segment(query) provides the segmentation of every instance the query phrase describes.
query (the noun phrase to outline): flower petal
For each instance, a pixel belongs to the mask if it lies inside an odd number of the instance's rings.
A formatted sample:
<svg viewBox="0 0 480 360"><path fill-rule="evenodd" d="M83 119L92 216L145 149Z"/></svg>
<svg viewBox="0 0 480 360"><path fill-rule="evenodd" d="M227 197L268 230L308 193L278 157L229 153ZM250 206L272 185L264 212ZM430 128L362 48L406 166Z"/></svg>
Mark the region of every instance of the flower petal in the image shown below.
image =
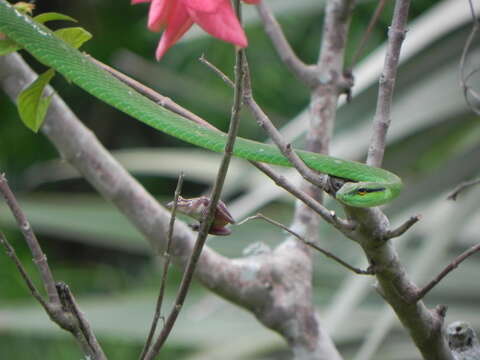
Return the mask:
<svg viewBox="0 0 480 360"><path fill-rule="evenodd" d="M186 7L192 9L196 11L209 12L215 12L219 8L222 3L223 2L228 1L230 0L183 0L185 3Z"/></svg>
<svg viewBox="0 0 480 360"><path fill-rule="evenodd" d="M187 7L187 11L195 23L197 23L200 27L213 36L222 40L232 43L241 47L247 47L248 42L244 32L236 16L229 0L222 0L219 6L214 13L205 12L201 11L197 11L191 8Z"/></svg>
<svg viewBox="0 0 480 360"><path fill-rule="evenodd" d="M193 24L193 20L189 15L183 4L181 0L176 0L171 9L169 13L168 19L165 20L168 24L161 38L156 51L156 57L158 61L171 46L181 38L185 33Z"/></svg>
<svg viewBox="0 0 480 360"><path fill-rule="evenodd" d="M174 7L177 1L175 0L153 0L151 4L149 9L148 24L148 28L152 31L159 31L164 28L167 24L168 18L170 17Z"/></svg>

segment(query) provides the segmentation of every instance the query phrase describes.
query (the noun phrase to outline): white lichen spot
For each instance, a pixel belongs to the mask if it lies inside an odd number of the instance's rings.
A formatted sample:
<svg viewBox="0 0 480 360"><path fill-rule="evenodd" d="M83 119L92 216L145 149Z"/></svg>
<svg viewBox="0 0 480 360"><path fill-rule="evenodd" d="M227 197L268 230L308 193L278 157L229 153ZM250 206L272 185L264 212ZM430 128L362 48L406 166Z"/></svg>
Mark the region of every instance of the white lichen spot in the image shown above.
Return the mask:
<svg viewBox="0 0 480 360"><path fill-rule="evenodd" d="M251 266L249 266L241 270L240 275L240 279L238 279L242 282L250 282L256 280L260 269L260 265L256 263L252 263Z"/></svg>
<svg viewBox="0 0 480 360"><path fill-rule="evenodd" d="M45 37L49 37L51 35L39 27L37 27L37 32L41 35Z"/></svg>

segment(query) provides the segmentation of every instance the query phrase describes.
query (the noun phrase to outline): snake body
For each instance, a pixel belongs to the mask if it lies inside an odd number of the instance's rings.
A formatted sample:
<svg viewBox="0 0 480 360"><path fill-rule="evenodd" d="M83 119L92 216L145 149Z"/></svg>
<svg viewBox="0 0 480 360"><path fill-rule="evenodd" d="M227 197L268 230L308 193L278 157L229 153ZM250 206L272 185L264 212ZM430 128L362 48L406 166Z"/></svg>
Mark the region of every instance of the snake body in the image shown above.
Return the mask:
<svg viewBox="0 0 480 360"><path fill-rule="evenodd" d="M18 12L4 0L0 0L0 31L20 45L40 62L55 69L67 79L97 98L158 130L192 144L217 152L223 152L227 138L225 134L208 129L165 109L139 93L96 65L86 56L57 37L46 27L37 23L31 18ZM319 172L348 180L336 194L337 199L350 206L363 207L375 206L388 202L399 194L402 186L401 178L383 169L368 166L364 164L305 151L296 151L305 163L311 168ZM238 137L233 152L235 156L249 160L291 167L289 160L274 146Z"/></svg>

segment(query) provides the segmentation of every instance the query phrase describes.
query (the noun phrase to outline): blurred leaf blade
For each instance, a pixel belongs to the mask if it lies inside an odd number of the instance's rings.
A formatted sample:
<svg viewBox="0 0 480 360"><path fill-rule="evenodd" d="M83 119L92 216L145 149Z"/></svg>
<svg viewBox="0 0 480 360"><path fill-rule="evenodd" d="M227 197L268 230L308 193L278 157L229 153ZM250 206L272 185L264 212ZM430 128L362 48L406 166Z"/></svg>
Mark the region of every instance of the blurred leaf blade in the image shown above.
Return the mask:
<svg viewBox="0 0 480 360"><path fill-rule="evenodd" d="M75 48L79 48L86 42L92 38L92 34L88 32L88 31L81 27L71 27L67 28L63 28L55 31L54 34Z"/></svg>
<svg viewBox="0 0 480 360"><path fill-rule="evenodd" d="M18 112L23 123L31 130L36 133L40 128L44 120L53 95L44 96L44 91L46 87L55 74L54 69L49 69L37 77L36 80L20 93L17 99Z"/></svg>

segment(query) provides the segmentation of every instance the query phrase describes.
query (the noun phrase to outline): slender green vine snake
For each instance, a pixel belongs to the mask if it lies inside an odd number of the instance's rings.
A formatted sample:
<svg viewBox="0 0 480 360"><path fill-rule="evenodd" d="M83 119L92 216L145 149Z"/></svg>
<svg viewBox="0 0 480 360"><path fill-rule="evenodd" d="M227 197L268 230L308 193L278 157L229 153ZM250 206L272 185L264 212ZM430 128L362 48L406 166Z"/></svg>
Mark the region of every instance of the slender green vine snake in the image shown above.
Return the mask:
<svg viewBox="0 0 480 360"><path fill-rule="evenodd" d="M0 0L0 31L21 46L43 64L53 68L66 78L97 98L158 130L195 145L217 152L223 152L227 135L210 130L165 109L145 97L93 63L83 54L55 36L50 30L17 11L4 0ZM336 198L346 205L358 207L373 207L390 201L398 195L402 186L401 178L383 169L368 166L360 163L304 151L296 151L302 160L313 170L348 180L336 193ZM234 149L234 155L248 160L268 163L283 166L292 166L288 159L274 146L238 137Z"/></svg>

